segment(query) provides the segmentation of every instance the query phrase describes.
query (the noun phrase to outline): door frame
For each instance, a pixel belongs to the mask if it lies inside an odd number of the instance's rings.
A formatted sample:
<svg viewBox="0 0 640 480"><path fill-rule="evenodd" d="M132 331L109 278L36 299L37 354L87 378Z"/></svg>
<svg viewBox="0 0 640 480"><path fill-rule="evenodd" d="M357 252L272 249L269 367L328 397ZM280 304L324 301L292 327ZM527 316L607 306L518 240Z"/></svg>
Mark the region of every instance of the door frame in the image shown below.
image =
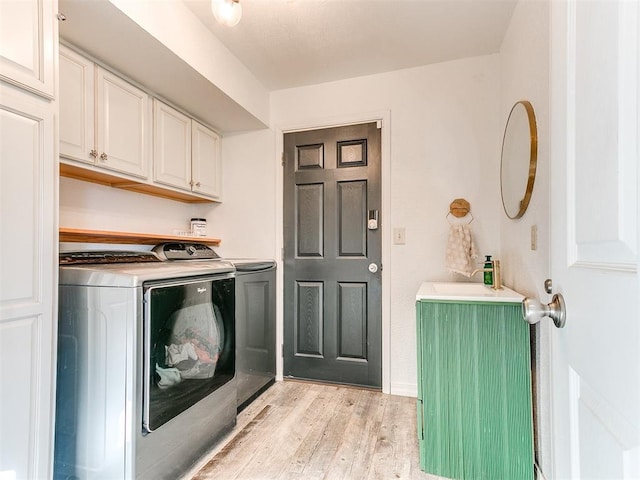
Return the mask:
<svg viewBox="0 0 640 480"><path fill-rule="evenodd" d="M277 268L276 335L276 380L283 380L283 358L282 353L284 337L284 293L283 282L284 278L283 251L284 244L283 231L283 172L282 159L284 144L284 134L292 132L346 126L354 124L373 122L381 122L381 190L382 200L380 218L382 237L382 269L381 274L382 288L382 323L381 327L382 355L382 392L389 394L391 382L390 369L390 328L391 314L390 307L391 249L391 208L390 181L391 177L390 110L380 111L316 119L302 120L274 127L275 137L276 187L276 230L275 234L278 269Z"/></svg>

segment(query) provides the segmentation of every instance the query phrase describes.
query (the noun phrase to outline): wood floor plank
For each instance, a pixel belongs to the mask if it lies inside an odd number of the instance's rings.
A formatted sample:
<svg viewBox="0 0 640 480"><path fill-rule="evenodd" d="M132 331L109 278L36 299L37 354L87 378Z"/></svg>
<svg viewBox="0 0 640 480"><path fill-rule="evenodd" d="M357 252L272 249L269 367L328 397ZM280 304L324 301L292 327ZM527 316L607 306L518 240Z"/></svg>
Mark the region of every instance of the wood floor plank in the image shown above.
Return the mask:
<svg viewBox="0 0 640 480"><path fill-rule="evenodd" d="M201 471L199 480L224 478L230 480L237 478L261 478L264 458L269 458L270 451L274 449L278 443L274 437L275 432L286 431L295 420L297 416L295 412L305 412L322 391L300 385L294 384L285 388L281 385L275 386L257 407L262 405L263 410L256 413L247 423L247 419L256 409L248 410L239 423L244 426L239 430L239 434L229 441L231 447L228 452L225 448L217 454L212 459ZM269 408L268 414L261 415L265 408ZM237 436L241 437L236 441Z"/></svg>
<svg viewBox="0 0 640 480"><path fill-rule="evenodd" d="M181 480L384 480L393 479L430 480L444 480L420 471L416 430L415 399L388 395L372 390L295 381L277 382L238 415L237 425L231 434L212 450L207 457Z"/></svg>
<svg viewBox="0 0 640 480"><path fill-rule="evenodd" d="M387 396L378 392L364 391L354 410L339 447L331 462L327 467L327 478L343 479L366 478L370 468L377 440L377 434L382 421L382 415L385 409Z"/></svg>
<svg viewBox="0 0 640 480"><path fill-rule="evenodd" d="M321 433L315 440L316 444L313 453L306 463L303 472L307 478L323 478L328 466L335 455L347 431L347 428L355 407L361 396L365 393L363 390L349 389L344 389L344 396L341 398L336 407L332 412Z"/></svg>
<svg viewBox="0 0 640 480"><path fill-rule="evenodd" d="M320 443L330 422L339 406L347 394L353 394L346 389L333 386L331 387L323 386L326 391L326 395L321 395L316 403L306 412L300 425L301 429L296 434L297 442L296 447L291 454L285 468L278 478L282 480L288 480L300 478L313 478L308 466L320 447Z"/></svg>
<svg viewBox="0 0 640 480"><path fill-rule="evenodd" d="M216 478L216 472L222 470L226 472L225 474L229 479L237 477L237 472L243 468L246 463L251 460L238 454L242 449L244 443L246 443L252 432L260 423L269 412L272 407L267 404L255 417L233 436L229 442L225 444L223 448L217 452L215 456L202 468L192 477L192 480L204 480Z"/></svg>
<svg viewBox="0 0 640 480"><path fill-rule="evenodd" d="M331 417L325 412L332 412L344 393L334 387L329 390L315 386L309 386L309 392L314 394L308 396L307 402L298 402L295 409L291 410L284 420L269 429L270 441L259 446L253 464L247 466L242 473L244 478L278 478L291 462L297 462L296 454L306 435L315 430L315 424L323 425Z"/></svg>

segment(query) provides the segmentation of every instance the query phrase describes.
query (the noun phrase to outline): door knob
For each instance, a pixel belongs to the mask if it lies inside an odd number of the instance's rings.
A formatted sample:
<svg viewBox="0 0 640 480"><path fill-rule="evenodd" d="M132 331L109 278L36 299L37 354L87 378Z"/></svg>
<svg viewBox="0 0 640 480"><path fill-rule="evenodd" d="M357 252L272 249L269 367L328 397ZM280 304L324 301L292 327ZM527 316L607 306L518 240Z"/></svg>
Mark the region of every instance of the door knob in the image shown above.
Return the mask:
<svg viewBox="0 0 640 480"><path fill-rule="evenodd" d="M549 317L553 319L554 323L557 328L563 328L566 322L566 310L564 298L560 293L553 295L551 303L545 305L537 299L525 298L522 302L522 312L524 320L531 324L535 324L545 317Z"/></svg>
<svg viewBox="0 0 640 480"><path fill-rule="evenodd" d="M376 263L370 263L368 267L368 269L371 273L375 273L378 271L378 267Z"/></svg>

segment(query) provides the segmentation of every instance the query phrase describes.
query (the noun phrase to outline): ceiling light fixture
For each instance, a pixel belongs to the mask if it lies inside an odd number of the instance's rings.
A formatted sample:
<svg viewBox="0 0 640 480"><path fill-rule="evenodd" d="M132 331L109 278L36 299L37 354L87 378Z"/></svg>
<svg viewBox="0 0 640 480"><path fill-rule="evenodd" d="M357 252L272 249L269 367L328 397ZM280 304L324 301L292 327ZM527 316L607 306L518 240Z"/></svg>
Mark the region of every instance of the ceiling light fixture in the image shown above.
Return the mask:
<svg viewBox="0 0 640 480"><path fill-rule="evenodd" d="M232 27L238 24L242 15L242 8L239 0L211 0L211 9L217 21L222 24L227 26Z"/></svg>

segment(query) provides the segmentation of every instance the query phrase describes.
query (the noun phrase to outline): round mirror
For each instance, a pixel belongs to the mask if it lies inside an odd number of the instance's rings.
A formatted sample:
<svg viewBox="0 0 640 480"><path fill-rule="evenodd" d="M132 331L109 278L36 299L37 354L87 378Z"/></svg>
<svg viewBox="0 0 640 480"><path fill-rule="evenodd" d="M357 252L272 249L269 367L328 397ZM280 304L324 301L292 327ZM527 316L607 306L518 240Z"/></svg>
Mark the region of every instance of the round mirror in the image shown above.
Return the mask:
<svg viewBox="0 0 640 480"><path fill-rule="evenodd" d="M529 101L519 101L513 107L509 115L505 129L502 148L501 163L501 191L503 207L507 216L512 219L517 219L523 216L529 204L533 189L535 179L537 162L537 130L534 109Z"/></svg>

